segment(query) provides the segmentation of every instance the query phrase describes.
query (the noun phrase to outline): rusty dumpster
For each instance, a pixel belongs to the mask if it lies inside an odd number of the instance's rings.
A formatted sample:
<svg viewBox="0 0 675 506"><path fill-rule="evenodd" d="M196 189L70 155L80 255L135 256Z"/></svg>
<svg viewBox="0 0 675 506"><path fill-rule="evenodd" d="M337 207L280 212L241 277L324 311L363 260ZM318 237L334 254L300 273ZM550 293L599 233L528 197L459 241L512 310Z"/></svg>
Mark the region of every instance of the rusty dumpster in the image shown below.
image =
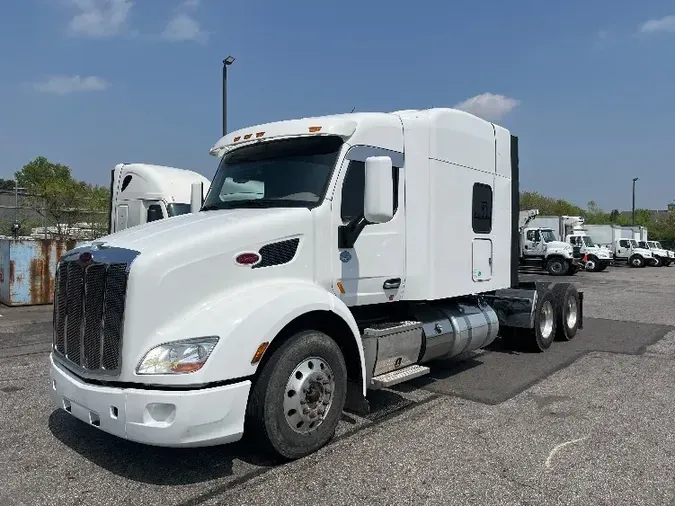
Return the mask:
<svg viewBox="0 0 675 506"><path fill-rule="evenodd" d="M73 248L79 243L75 240L39 239L0 239L0 302L8 306L21 306L47 304L53 303L54 277L57 263L65 252Z"/></svg>

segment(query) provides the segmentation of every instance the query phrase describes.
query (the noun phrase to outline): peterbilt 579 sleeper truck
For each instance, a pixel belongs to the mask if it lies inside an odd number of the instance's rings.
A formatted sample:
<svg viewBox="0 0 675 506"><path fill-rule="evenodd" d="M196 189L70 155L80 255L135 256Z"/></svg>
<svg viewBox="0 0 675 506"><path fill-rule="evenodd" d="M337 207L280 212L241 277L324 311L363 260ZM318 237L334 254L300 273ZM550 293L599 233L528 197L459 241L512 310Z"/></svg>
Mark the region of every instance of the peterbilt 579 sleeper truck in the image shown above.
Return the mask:
<svg viewBox="0 0 675 506"><path fill-rule="evenodd" d="M332 438L342 412L368 413L368 391L388 387L429 373L434 361L488 346L500 335L509 343L544 352L555 338L570 340L583 325L583 296L569 283L519 283L518 141L508 130L453 108L337 115L276 122L238 130L223 137L210 151L221 159L201 211L129 228L69 251L59 263L55 279L54 336L50 362L51 390L55 404L84 422L119 437L152 445L176 447L217 445L238 440L246 433L283 459L299 458L319 449ZM245 192L232 184L250 184Z"/></svg>
<svg viewBox="0 0 675 506"><path fill-rule="evenodd" d="M197 172L165 166L141 163L119 163L111 170L110 191L111 195L108 232L112 233L154 221L190 213L196 209L191 209L192 185L199 182L203 188L202 191L208 191L210 181Z"/></svg>

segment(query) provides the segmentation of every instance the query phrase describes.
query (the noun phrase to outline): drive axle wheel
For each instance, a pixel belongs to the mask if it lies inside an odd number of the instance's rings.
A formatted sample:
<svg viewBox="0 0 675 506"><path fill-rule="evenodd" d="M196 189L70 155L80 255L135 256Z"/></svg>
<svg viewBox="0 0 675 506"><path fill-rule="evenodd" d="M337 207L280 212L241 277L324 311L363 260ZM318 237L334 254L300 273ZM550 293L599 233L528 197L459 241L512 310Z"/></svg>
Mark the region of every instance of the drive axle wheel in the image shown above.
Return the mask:
<svg viewBox="0 0 675 506"><path fill-rule="evenodd" d="M263 448L285 459L297 459L313 453L330 441L340 420L346 399L347 373L344 357L337 343L324 333L309 330L297 333L282 344L269 358L252 389L247 410L246 430L252 432Z"/></svg>
<svg viewBox="0 0 675 506"><path fill-rule="evenodd" d="M561 283L555 285L551 290L554 299L556 311L556 339L563 341L569 341L576 335L579 326L580 306L580 300L578 292L572 283Z"/></svg>
<svg viewBox="0 0 675 506"><path fill-rule="evenodd" d="M555 302L552 292L548 291L543 291L538 294L535 311L534 326L532 329L522 329L526 332L529 332L529 345L532 350L538 352L542 352L550 347L555 337L557 325L556 319Z"/></svg>

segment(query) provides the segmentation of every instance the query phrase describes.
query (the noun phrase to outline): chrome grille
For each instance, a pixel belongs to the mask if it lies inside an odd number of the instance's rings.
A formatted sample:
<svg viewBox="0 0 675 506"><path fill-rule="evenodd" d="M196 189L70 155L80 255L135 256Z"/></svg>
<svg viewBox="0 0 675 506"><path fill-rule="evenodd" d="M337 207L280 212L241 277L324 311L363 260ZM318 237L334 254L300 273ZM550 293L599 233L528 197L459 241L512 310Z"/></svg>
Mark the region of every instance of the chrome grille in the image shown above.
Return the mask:
<svg viewBox="0 0 675 506"><path fill-rule="evenodd" d="M68 253L60 263L56 273L54 303L54 340L53 347L55 355L71 366L75 366L85 372L104 374L117 374L121 367L122 333L129 265L138 253L127 250L108 249L88 251L93 257L86 262L79 261L83 250L77 250Z"/></svg>

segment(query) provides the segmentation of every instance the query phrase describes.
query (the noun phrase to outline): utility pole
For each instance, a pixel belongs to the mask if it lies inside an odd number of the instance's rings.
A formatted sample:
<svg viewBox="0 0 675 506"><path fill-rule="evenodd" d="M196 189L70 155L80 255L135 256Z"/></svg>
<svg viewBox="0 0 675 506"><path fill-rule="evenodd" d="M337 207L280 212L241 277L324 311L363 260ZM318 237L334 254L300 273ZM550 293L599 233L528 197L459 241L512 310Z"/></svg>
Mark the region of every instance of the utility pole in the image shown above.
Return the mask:
<svg viewBox="0 0 675 506"><path fill-rule="evenodd" d="M223 60L222 77L222 134L224 137L227 133L227 67L232 64L235 60L234 56L229 56Z"/></svg>
<svg viewBox="0 0 675 506"><path fill-rule="evenodd" d="M636 181L640 178L633 178L632 181L632 225L635 226L635 186Z"/></svg>

